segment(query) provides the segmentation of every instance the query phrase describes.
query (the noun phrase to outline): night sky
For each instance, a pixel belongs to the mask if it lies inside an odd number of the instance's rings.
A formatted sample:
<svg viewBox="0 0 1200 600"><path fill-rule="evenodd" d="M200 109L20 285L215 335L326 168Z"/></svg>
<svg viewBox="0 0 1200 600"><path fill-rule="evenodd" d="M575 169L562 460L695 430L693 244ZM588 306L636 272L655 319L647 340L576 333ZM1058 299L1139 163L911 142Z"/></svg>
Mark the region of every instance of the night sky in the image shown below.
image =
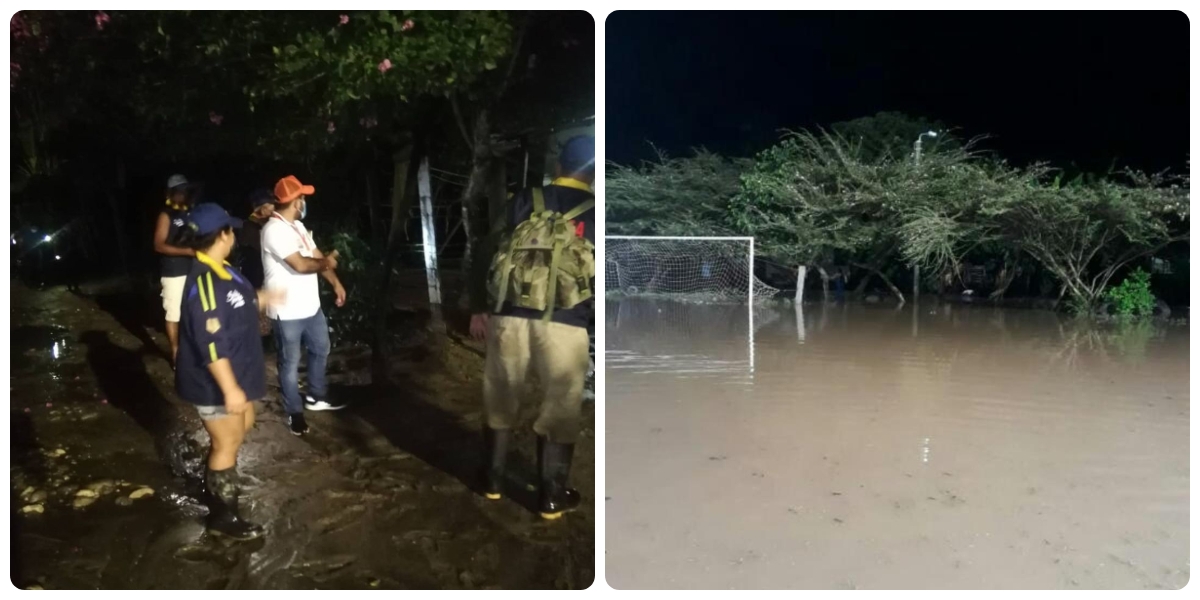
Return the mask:
<svg viewBox="0 0 1200 600"><path fill-rule="evenodd" d="M626 164L652 157L648 140L678 157L697 145L728 155L748 156L772 144L781 128L822 126L884 111L898 111L960 127L959 135L992 134L986 146L1016 164L1045 159L1060 167L1104 172L1115 158L1119 165L1152 170L1185 168L1189 150L1188 19L1180 12L1066 13L900 12L614 12L606 21L606 158Z"/></svg>

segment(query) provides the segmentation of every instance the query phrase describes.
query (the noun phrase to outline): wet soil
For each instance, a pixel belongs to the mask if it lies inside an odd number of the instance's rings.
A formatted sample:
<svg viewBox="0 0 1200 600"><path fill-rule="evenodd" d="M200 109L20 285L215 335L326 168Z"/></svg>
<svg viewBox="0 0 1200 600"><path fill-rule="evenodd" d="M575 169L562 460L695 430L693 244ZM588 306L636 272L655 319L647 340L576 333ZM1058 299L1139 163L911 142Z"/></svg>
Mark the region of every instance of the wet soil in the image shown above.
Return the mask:
<svg viewBox="0 0 1200 600"><path fill-rule="evenodd" d="M173 374L163 355L166 341L153 321L155 298L140 297L114 286L87 286L77 295L59 287L36 292L13 282L11 294L11 431L10 498L12 581L19 588L70 589L160 589L587 588L594 580L594 412L589 402L571 480L586 500L583 508L559 521L545 522L534 513L534 437L527 426L521 429L511 481L512 497L490 503L473 491L480 460L482 350L454 332L462 325L452 318L450 338L427 333L419 310L408 321L407 339L375 378L364 348L336 348L329 367L333 395L353 403L343 411L308 414L312 433L297 439L286 428L275 388L259 406L259 420L238 459L250 518L268 528L265 539L243 544L222 543L205 535L201 483L208 439L194 410L173 395ZM274 356L268 355L268 381L275 381ZM537 407L527 402L525 418L531 423Z"/></svg>

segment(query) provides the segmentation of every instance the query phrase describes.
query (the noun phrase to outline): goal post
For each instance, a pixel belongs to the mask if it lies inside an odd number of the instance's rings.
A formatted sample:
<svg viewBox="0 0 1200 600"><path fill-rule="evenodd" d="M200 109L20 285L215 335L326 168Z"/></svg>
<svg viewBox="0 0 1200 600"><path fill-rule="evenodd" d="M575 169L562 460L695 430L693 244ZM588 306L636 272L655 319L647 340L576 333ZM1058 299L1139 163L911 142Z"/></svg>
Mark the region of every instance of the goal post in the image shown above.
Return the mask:
<svg viewBox="0 0 1200 600"><path fill-rule="evenodd" d="M754 277L755 242L753 237L722 236L637 236L605 235L605 292L628 296L653 296L684 301L707 302L756 302L773 296L779 291Z"/></svg>

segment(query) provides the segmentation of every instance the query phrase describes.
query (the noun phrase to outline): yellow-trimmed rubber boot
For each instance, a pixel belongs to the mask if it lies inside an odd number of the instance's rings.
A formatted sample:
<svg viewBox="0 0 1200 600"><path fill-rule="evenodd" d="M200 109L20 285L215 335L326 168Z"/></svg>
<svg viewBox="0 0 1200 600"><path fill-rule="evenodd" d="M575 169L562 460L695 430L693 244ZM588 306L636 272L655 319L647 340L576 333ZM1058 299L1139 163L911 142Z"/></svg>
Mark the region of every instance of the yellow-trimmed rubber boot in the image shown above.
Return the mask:
<svg viewBox="0 0 1200 600"><path fill-rule="evenodd" d="M582 502L579 492L567 486L574 448L574 444L562 444L554 443L539 435L538 440L538 458L540 481L539 513L544 520L555 520L561 518L566 513L577 509Z"/></svg>
<svg viewBox="0 0 1200 600"><path fill-rule="evenodd" d="M500 500L503 496L503 488L505 477L505 468L508 452L509 441L511 437L511 430L505 429L494 429L484 426L484 442L487 461L484 471L484 497L489 500Z"/></svg>

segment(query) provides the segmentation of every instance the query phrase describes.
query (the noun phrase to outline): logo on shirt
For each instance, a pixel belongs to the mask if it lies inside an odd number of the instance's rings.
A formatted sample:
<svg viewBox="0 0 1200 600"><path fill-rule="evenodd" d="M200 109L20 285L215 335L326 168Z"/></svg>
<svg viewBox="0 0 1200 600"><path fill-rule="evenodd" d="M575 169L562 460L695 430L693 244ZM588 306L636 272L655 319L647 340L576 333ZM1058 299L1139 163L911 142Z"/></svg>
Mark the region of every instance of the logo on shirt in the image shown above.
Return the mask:
<svg viewBox="0 0 1200 600"><path fill-rule="evenodd" d="M230 290L227 295L227 302L234 308L240 308L244 306L245 302L241 293L236 290Z"/></svg>
<svg viewBox="0 0 1200 600"><path fill-rule="evenodd" d="M214 334L219 331L221 326L219 320L216 318L209 318L206 323L206 331L210 334Z"/></svg>
<svg viewBox="0 0 1200 600"><path fill-rule="evenodd" d="M177 227L181 227L185 224L183 219L179 218L177 218L173 220L173 224Z"/></svg>

